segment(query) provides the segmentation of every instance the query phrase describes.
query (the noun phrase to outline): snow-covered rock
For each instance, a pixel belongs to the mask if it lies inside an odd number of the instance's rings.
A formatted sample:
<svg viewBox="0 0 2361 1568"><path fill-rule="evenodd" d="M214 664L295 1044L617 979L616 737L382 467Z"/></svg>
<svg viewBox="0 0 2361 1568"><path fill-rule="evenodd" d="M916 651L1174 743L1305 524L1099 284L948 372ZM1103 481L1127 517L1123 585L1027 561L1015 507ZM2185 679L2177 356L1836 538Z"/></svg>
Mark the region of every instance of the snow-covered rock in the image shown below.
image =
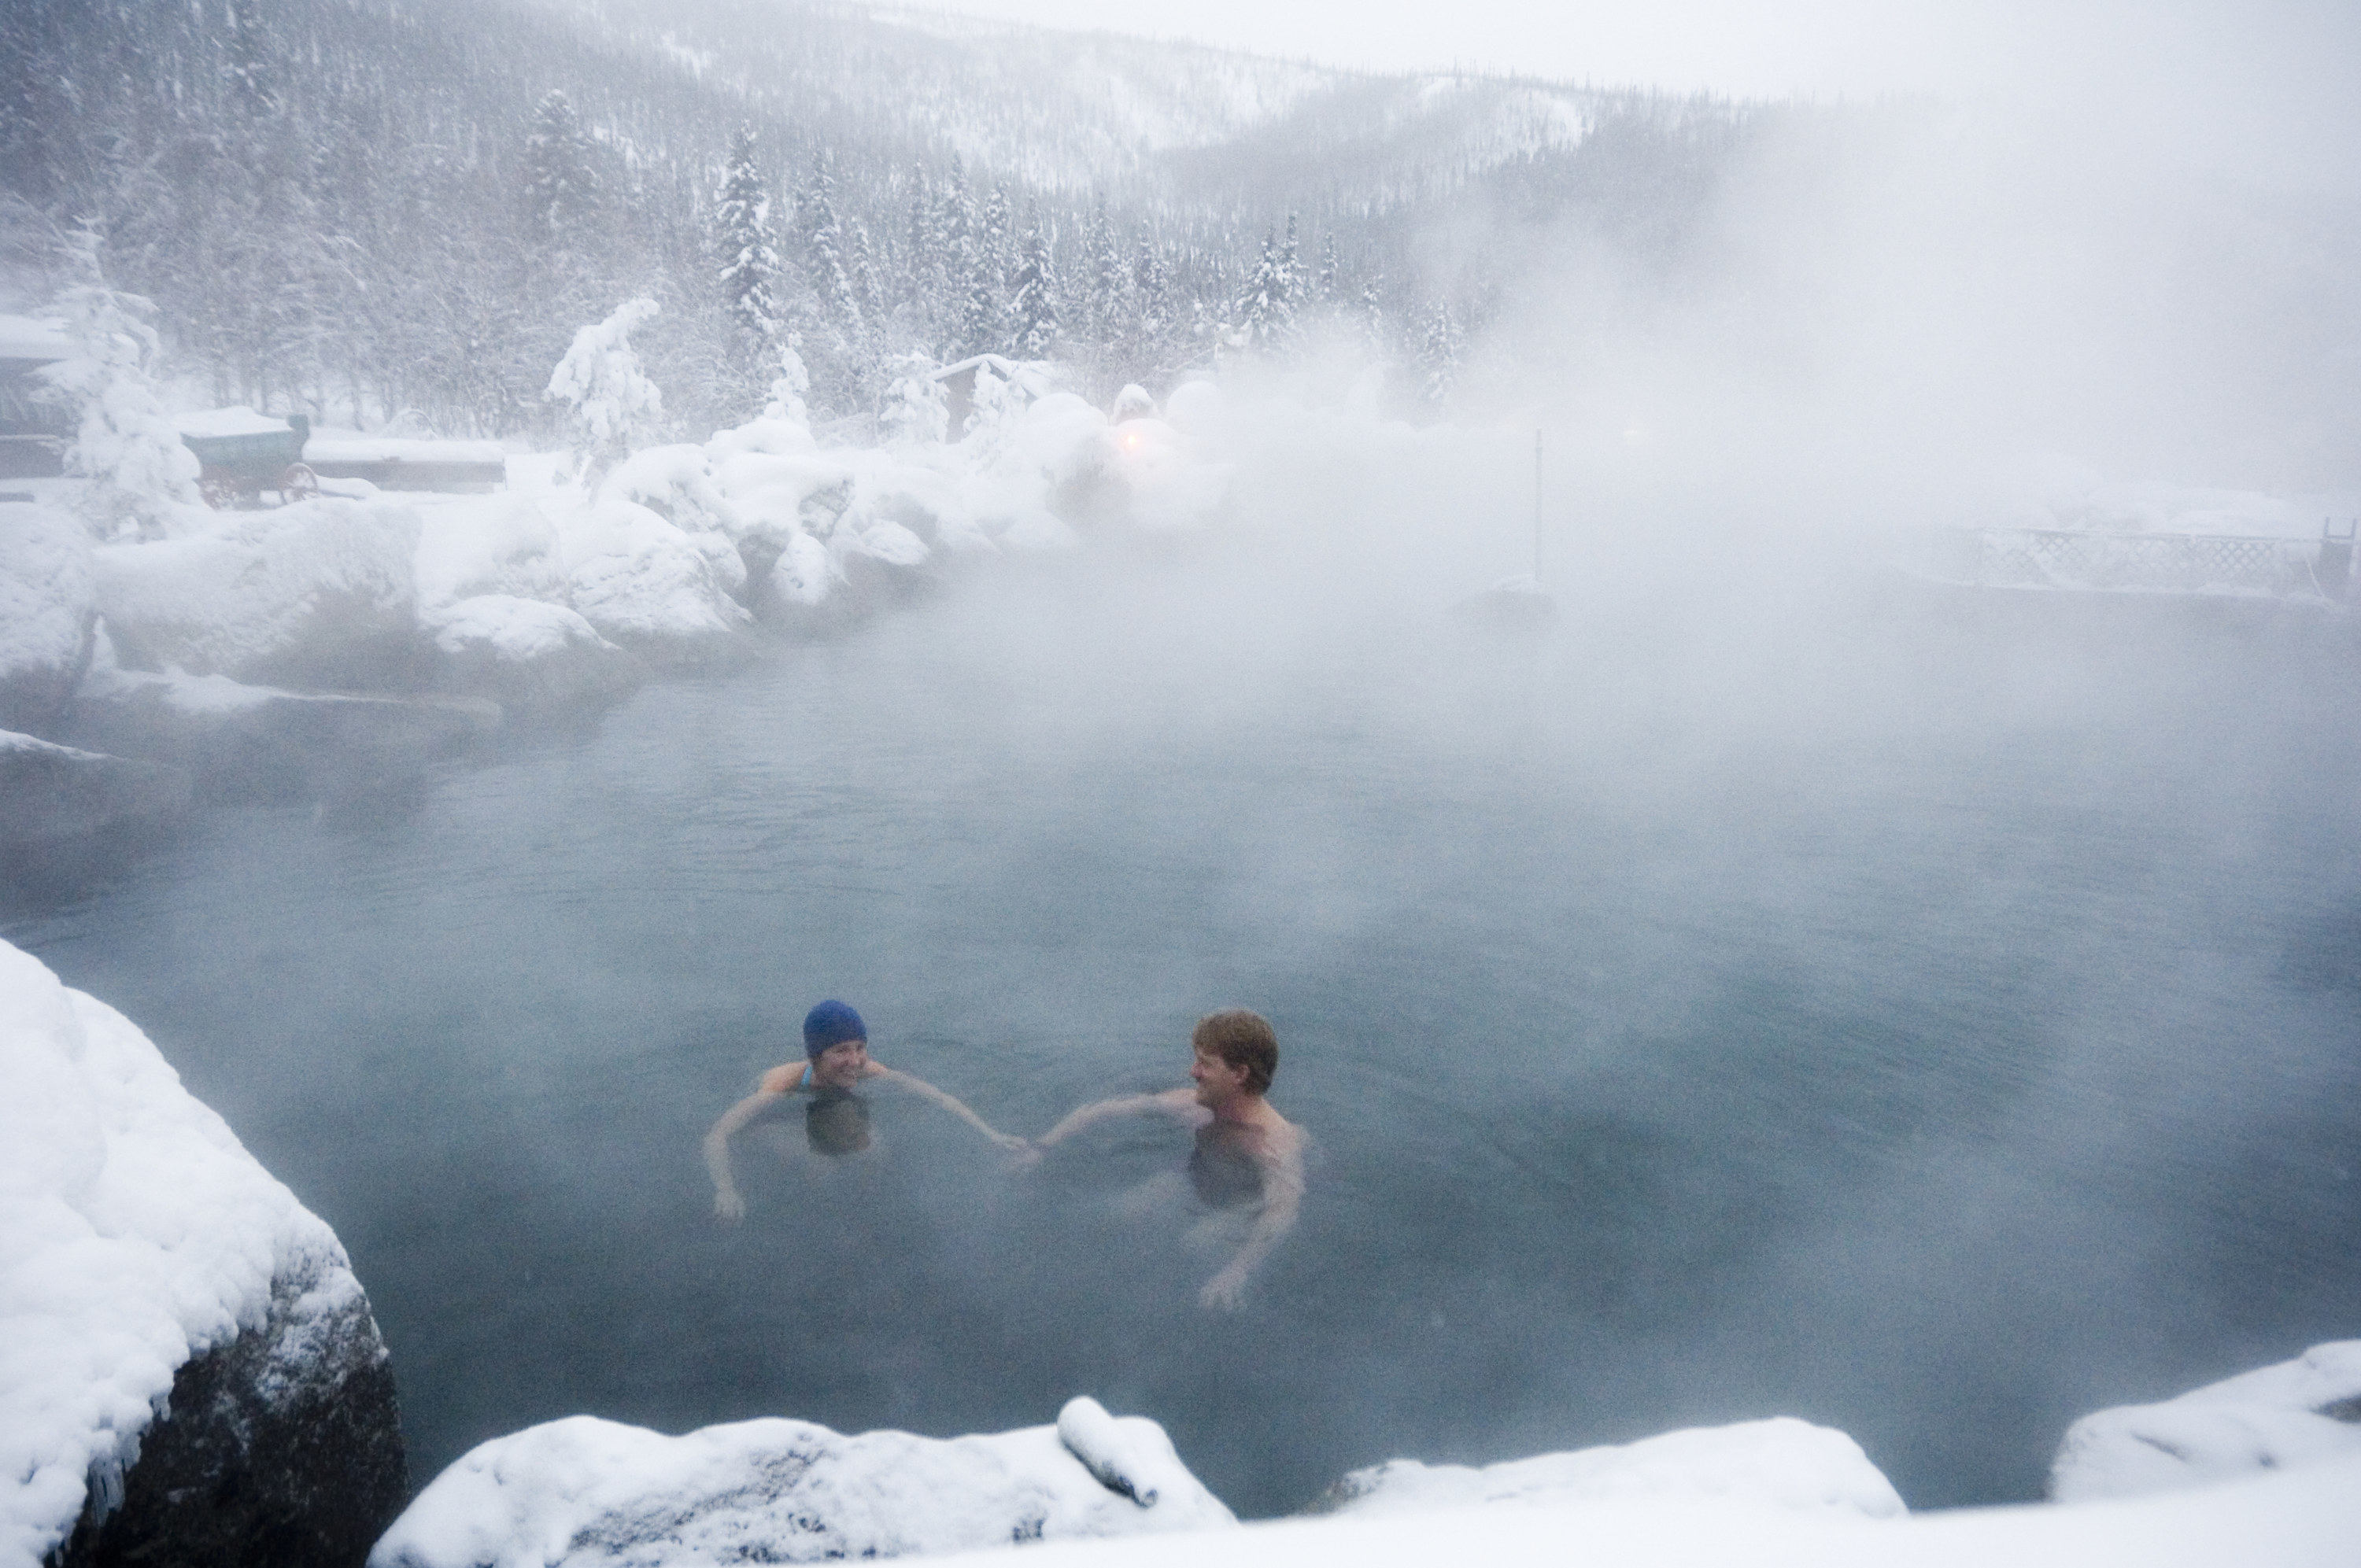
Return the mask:
<svg viewBox="0 0 2361 1568"><path fill-rule="evenodd" d="M2361 1339L2317 1345L2295 1360L2241 1375L2155 1404L2108 1409L2082 1417L2070 1426L2053 1462L2049 1494L2060 1503L2173 1490L2340 1457L2361 1458Z"/></svg>
<svg viewBox="0 0 2361 1568"><path fill-rule="evenodd" d="M0 1568L141 1560L357 1563L407 1486L390 1370L365 1298L333 1233L251 1157L220 1118L188 1094L152 1043L119 1012L63 985L39 960L3 942L0 948Z"/></svg>
<svg viewBox="0 0 2361 1568"><path fill-rule="evenodd" d="M56 509L22 502L0 502L0 729L39 729L56 717L86 669L92 652L96 604L90 535L83 524Z"/></svg>
<svg viewBox="0 0 2361 1568"><path fill-rule="evenodd" d="M939 1441L891 1431L846 1436L807 1422L771 1419L709 1427L675 1438L582 1415L542 1425L477 1447L428 1486L370 1553L371 1568L587 1568L630 1563L689 1568L751 1562L792 1563L936 1553L1029 1541L1232 1527L1235 1519L1182 1465L1159 1426L1142 1418L1111 1418L1089 1401L1074 1401L1058 1425ZM1071 1425L1081 1431L1087 1462L1060 1436ZM1104 1475L1123 1477L1130 1491L1115 1490Z"/></svg>
<svg viewBox="0 0 2361 1568"><path fill-rule="evenodd" d="M449 659L449 682L455 689L490 697L507 708L548 709L609 701L628 692L645 676L642 661L601 636L580 614L562 605L501 595L482 595L462 600L424 616L438 650Z"/></svg>
<svg viewBox="0 0 2361 1568"><path fill-rule="evenodd" d="M463 697L299 693L235 682L225 676L127 672L114 666L102 636L101 652L59 731L65 740L98 750L187 770L203 798L238 801L346 800L375 795L419 778L429 764L457 754L499 729L502 715L497 703Z"/></svg>
<svg viewBox="0 0 2361 1568"><path fill-rule="evenodd" d="M27 866L46 865L50 854L73 851L103 838L150 832L173 821L186 809L192 794L189 775L175 768L81 750L11 731L0 730L0 846L9 850L8 860Z"/></svg>
<svg viewBox="0 0 2361 1568"><path fill-rule="evenodd" d="M204 529L161 541L103 546L94 553L99 606L125 664L318 689L399 687L414 683L424 651L414 616L414 560L421 534L418 512L405 502L324 498L274 509L214 514Z"/></svg>
<svg viewBox="0 0 2361 1568"><path fill-rule="evenodd" d="M1718 1427L1681 1430L1627 1444L1553 1453L1476 1468L1399 1459L1346 1475L1316 1504L1316 1511L1340 1513L1387 1512L1496 1503L1543 1504L1613 1498L1713 1499L1785 1509L1821 1510L1875 1519L1897 1518L1906 1511L1899 1494L1849 1435L1788 1417Z"/></svg>

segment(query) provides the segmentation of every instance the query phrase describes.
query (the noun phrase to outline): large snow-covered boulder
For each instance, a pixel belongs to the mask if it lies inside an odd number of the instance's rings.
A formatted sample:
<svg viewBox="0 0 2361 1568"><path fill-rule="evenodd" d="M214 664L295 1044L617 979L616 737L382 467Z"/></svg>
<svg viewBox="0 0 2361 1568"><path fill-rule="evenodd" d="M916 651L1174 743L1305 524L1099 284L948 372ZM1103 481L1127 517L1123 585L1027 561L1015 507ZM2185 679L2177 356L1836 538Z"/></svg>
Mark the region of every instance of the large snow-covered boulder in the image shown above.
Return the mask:
<svg viewBox="0 0 2361 1568"><path fill-rule="evenodd" d="M192 795L189 775L176 768L73 748L13 731L0 730L0 849L5 849L12 869L45 867L53 856L72 853L105 839L126 835L141 836L171 823L185 811Z"/></svg>
<svg viewBox="0 0 2361 1568"><path fill-rule="evenodd" d="M39 960L2 941L0 948L0 1568L128 1562L357 1563L403 1498L406 1478L390 1367L366 1300L334 1233L256 1162L219 1117L194 1099L141 1031L113 1008L64 986Z"/></svg>
<svg viewBox="0 0 2361 1568"><path fill-rule="evenodd" d="M553 501L567 576L569 606L601 635L657 663L698 664L744 652L742 636L752 617L735 596L745 581L745 567L734 543L718 529L683 527L609 488L592 497Z"/></svg>
<svg viewBox="0 0 2361 1568"><path fill-rule="evenodd" d="M1235 1519L1183 1466L1157 1422L1109 1417L1092 1401L1075 1400L1055 1425L941 1441L888 1431L847 1436L808 1422L770 1419L710 1427L675 1437L584 1416L543 1424L475 1448L424 1489L370 1553L370 1568L602 1568L660 1563L675 1568L928 1554L1027 1541L1229 1527Z"/></svg>
<svg viewBox="0 0 2361 1568"><path fill-rule="evenodd" d="M2316 1345L2297 1359L2241 1375L2155 1404L2108 1409L2082 1417L2070 1426L2053 1462L2049 1489L2055 1501L2074 1502L2173 1490L2340 1457L2361 1458L2361 1339Z"/></svg>
<svg viewBox="0 0 2361 1568"><path fill-rule="evenodd" d="M100 608L124 664L311 689L398 689L414 685L427 653L414 617L414 559L421 532L418 513L405 502L324 498L267 510L220 513L202 531L150 543L102 546L94 554Z"/></svg>
<svg viewBox="0 0 2361 1568"><path fill-rule="evenodd" d="M1552 1453L1477 1468L1399 1459L1346 1475L1313 1507L1316 1512L1359 1513L1424 1509L1493 1503L1549 1504L1614 1498L1712 1499L1795 1510L1820 1510L1875 1519L1897 1518L1907 1510L1896 1489L1847 1433L1784 1417L1709 1428L1680 1430L1627 1444Z"/></svg>
<svg viewBox="0 0 2361 1568"><path fill-rule="evenodd" d="M238 683L221 675L156 674L116 668L102 638L100 653L59 731L78 745L187 770L203 798L242 801L351 800L415 782L431 764L457 755L499 729L503 715L498 704L478 698L302 693Z"/></svg>
<svg viewBox="0 0 2361 1568"><path fill-rule="evenodd" d="M509 709L550 710L612 701L643 679L646 668L639 658L603 637L579 613L562 604L495 594L476 596L421 613L439 652L446 657L446 683L455 690L488 696Z"/></svg>
<svg viewBox="0 0 2361 1568"><path fill-rule="evenodd" d="M39 729L55 718L77 685L91 657L96 604L90 535L81 521L53 508L23 502L0 502L0 729Z"/></svg>

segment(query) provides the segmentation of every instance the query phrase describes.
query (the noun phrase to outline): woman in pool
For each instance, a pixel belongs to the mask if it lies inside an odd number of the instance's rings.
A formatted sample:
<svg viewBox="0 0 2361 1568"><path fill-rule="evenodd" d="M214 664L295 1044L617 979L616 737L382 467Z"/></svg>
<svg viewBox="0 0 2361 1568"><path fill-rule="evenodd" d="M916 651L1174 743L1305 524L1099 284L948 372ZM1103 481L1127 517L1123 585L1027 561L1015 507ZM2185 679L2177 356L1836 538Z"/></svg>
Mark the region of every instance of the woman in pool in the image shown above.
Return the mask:
<svg viewBox="0 0 2361 1568"><path fill-rule="evenodd" d="M724 1222L742 1219L746 1205L735 1184L729 1148L730 1138L798 1092L812 1096L807 1113L807 1135L813 1151L829 1157L857 1153L870 1145L868 1106L852 1091L865 1081L881 1081L906 1088L957 1115L1005 1150L1021 1151L1029 1146L1025 1139L1000 1134L958 1099L914 1076L890 1069L868 1057L865 1024L852 1007L832 999L814 1006L804 1023L807 1062L785 1064L765 1073L756 1091L725 1112L706 1136L703 1151L715 1186L715 1212Z"/></svg>

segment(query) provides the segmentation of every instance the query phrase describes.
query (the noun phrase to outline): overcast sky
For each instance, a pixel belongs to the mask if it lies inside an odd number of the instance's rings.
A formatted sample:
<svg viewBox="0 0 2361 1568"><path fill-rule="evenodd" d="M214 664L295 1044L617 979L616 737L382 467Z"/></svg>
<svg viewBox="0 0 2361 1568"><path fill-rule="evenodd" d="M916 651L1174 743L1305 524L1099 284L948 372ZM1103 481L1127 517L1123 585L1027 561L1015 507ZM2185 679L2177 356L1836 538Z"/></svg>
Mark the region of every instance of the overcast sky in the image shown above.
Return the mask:
<svg viewBox="0 0 2361 1568"><path fill-rule="evenodd" d="M1163 5L1108 5L1102 0L962 0L936 7L1051 26L1175 37L1332 64L1391 71L1466 66L1614 84L1651 85L1747 97L1861 97L1924 92L2091 111L2127 138L2154 145L2177 159L2289 185L2361 189L2361 4L2354 0L1193 0Z"/></svg>

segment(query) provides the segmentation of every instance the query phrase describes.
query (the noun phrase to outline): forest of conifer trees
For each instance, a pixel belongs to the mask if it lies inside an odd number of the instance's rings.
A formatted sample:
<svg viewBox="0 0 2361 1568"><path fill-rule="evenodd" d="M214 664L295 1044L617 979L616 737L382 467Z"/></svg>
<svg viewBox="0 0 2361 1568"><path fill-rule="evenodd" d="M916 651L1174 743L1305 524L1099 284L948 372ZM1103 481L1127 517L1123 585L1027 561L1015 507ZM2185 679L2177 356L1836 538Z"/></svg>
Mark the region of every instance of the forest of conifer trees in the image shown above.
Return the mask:
<svg viewBox="0 0 2361 1568"><path fill-rule="evenodd" d="M1402 384L1438 407L1499 284L1477 258L1445 274L1422 262L1416 233L1459 199L1550 214L1587 202L1608 218L1660 220L1694 200L1744 131L1736 112L1595 94L1587 135L1482 153L1506 109L1482 107L1356 171L1272 153L1224 172L1223 153L1271 132L1268 117L1228 143L1180 148L1154 169L1076 166L1035 178L967 159L942 104L827 85L844 62L821 48L857 33L881 82L893 79L900 35L850 10L815 11L807 34L763 32L780 54L760 89L725 80L674 39L552 5L419 0L16 0L0 16L0 196L17 274L37 274L78 229L96 229L109 283L153 298L175 371L214 400L489 435L544 429L548 373L576 330L637 295L661 307L636 341L681 430L712 429L758 409L789 345L808 370L815 419L868 413L915 354L943 364L983 352L1062 362L1080 389L1102 400L1130 380L1159 389L1233 356L1289 356L1314 339L1355 340L1414 367ZM1345 77L1323 96L1292 85L1291 134L1348 147L1373 84Z"/></svg>

